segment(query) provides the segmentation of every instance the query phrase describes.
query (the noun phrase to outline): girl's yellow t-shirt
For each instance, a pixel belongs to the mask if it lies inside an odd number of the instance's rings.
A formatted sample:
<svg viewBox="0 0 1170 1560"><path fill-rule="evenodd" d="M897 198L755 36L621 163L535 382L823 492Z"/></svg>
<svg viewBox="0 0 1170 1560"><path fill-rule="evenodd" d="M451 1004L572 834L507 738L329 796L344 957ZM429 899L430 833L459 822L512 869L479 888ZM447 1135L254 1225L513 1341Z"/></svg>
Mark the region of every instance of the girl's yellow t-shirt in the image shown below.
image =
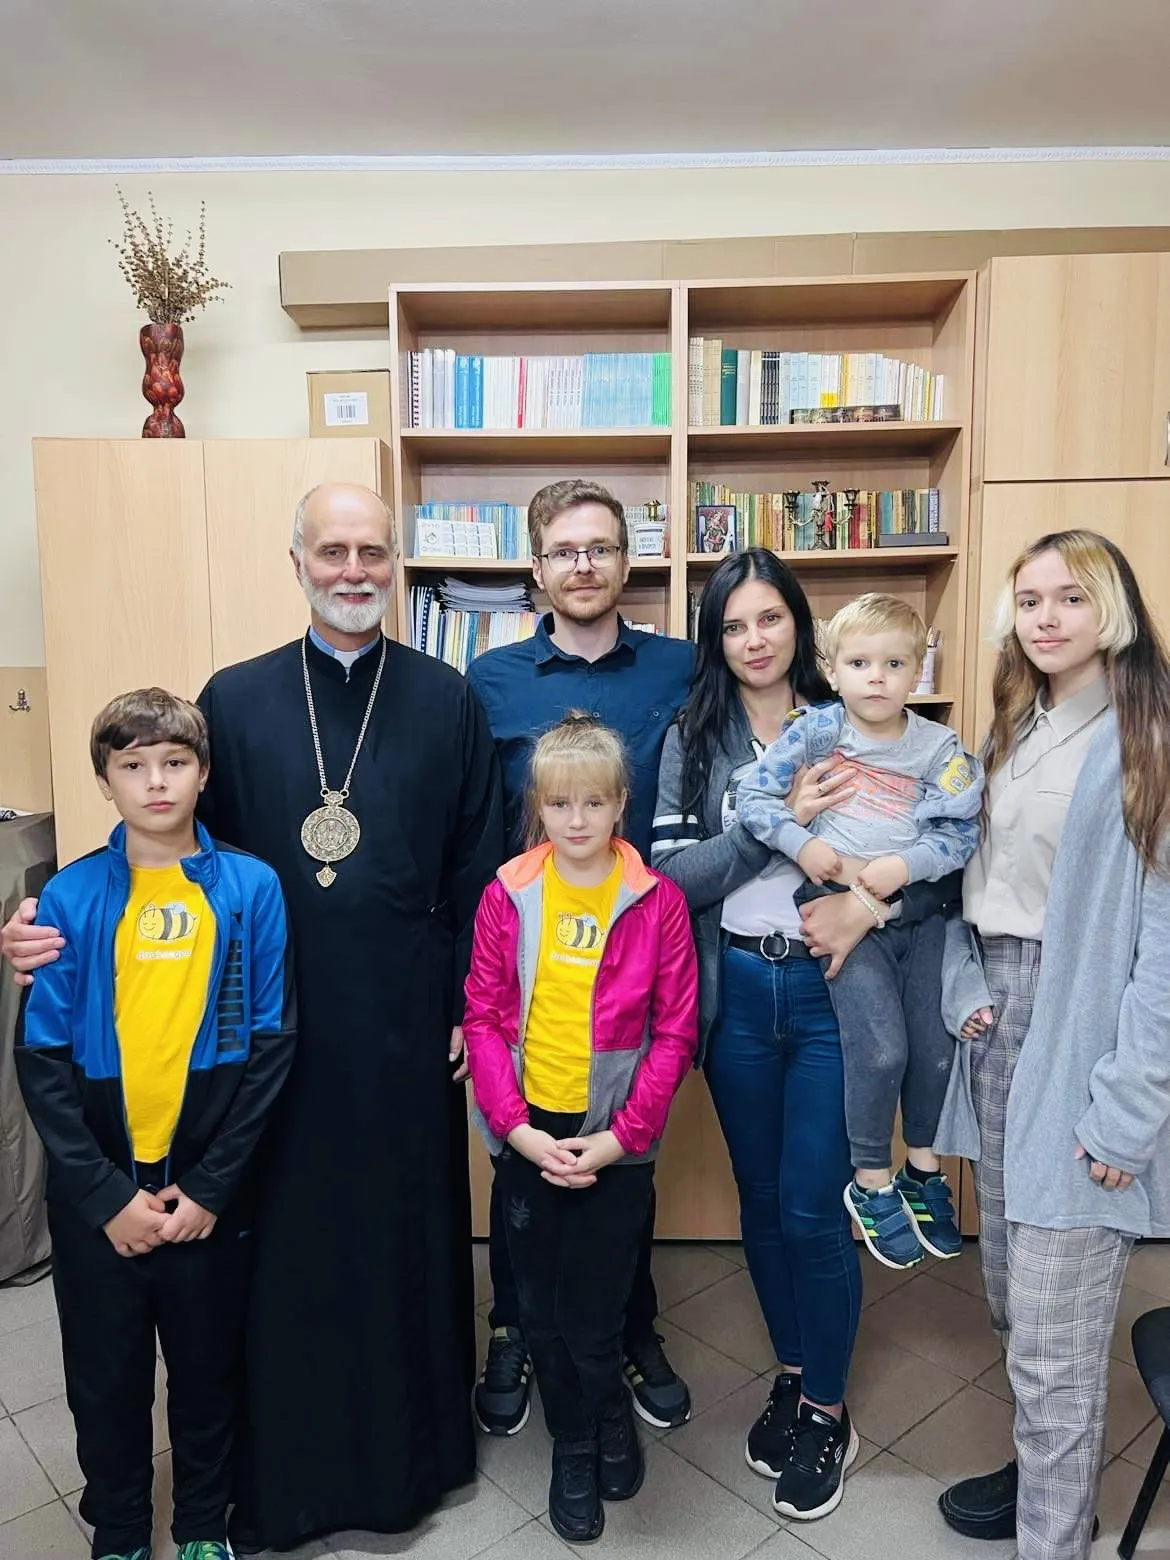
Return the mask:
<svg viewBox="0 0 1170 1560"><path fill-rule="evenodd" d="M132 867L130 896L115 937L115 1018L127 1119L135 1160L151 1165L167 1157L184 1095L193 1046L205 1012L215 940L214 921L202 889L188 879L179 865L163 868Z"/></svg>
<svg viewBox="0 0 1170 1560"><path fill-rule="evenodd" d="M524 1039L523 1093L528 1102L551 1112L576 1113L588 1110L592 1050L591 1017L594 984L621 882L621 861L616 856L612 871L601 884L587 889L570 885L559 874L550 853L543 870L543 910L539 960Z"/></svg>

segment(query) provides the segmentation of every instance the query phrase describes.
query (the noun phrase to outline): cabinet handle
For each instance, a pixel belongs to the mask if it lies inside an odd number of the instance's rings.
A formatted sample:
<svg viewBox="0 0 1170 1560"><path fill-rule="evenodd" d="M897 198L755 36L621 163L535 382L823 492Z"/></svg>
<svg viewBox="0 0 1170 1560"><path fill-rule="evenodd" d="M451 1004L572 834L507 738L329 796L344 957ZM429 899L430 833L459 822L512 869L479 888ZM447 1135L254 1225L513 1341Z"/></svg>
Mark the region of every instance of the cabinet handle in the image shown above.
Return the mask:
<svg viewBox="0 0 1170 1560"><path fill-rule="evenodd" d="M1170 468L1170 412L1168 412L1166 418L1166 450L1164 460L1164 465Z"/></svg>

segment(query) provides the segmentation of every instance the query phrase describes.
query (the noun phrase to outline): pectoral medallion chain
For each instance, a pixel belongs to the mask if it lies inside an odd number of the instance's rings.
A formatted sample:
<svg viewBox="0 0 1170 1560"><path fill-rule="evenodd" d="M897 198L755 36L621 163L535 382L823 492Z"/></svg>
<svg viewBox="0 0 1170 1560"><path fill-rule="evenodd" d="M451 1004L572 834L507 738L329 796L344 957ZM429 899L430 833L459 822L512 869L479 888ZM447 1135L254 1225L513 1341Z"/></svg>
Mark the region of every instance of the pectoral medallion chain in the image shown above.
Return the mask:
<svg viewBox="0 0 1170 1560"><path fill-rule="evenodd" d="M337 879L332 864L349 856L359 844L361 830L357 819L345 805L355 767L375 705L386 656L386 641L383 636L377 670L351 762L342 787L334 791L328 786L318 728L305 646L302 641L302 663L309 720L317 763L323 806L316 809L304 820L301 831L301 844L308 855L324 864L315 875L322 888L327 888Z"/></svg>

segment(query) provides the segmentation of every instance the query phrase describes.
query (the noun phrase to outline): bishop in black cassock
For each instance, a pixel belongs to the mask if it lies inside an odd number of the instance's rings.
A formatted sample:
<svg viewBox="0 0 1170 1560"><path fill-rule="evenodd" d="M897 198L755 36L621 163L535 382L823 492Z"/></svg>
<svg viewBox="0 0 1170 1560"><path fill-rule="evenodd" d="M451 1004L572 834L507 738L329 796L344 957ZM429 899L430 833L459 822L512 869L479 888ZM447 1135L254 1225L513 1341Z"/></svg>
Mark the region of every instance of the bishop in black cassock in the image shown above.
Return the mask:
<svg viewBox="0 0 1170 1560"><path fill-rule="evenodd" d="M214 836L258 855L277 869L287 898L295 957L299 1037L296 1061L266 1141L248 1352L248 1418L235 1543L282 1548L341 1529L404 1531L475 1474L475 1444L468 1400L474 1376L474 1313L464 1088L453 1082L448 1042L460 1016L473 913L502 853L499 775L487 722L463 678L448 666L387 639L383 675L352 778L347 806L360 823L360 842L324 888L301 840L302 822L322 801L303 679L302 653L307 660L328 785L340 789L370 697L383 642L380 638L348 668L311 638L216 673L199 698L212 734L206 821Z"/></svg>

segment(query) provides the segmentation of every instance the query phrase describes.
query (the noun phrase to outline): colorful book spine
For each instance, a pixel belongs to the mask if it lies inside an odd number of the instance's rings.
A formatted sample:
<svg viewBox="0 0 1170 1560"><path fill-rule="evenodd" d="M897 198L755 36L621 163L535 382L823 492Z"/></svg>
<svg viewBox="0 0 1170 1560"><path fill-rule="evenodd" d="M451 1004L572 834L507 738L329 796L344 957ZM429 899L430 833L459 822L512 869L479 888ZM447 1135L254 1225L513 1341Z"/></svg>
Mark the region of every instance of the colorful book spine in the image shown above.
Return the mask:
<svg viewBox="0 0 1170 1560"><path fill-rule="evenodd" d="M870 420L939 421L944 415L945 379L921 366L877 353L788 352L771 349L727 348L719 338L693 337L688 349L688 419L690 426L772 426L790 423L792 411L829 411L852 407L896 407L897 417Z"/></svg>

